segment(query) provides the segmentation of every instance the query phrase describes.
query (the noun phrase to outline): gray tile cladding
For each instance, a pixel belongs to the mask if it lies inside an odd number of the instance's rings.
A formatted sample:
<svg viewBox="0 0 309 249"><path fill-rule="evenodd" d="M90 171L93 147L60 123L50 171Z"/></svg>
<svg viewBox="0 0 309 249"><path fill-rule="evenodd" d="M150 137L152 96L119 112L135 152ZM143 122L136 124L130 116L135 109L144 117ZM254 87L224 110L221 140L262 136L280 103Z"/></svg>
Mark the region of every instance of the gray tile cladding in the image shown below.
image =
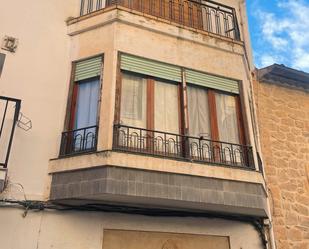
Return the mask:
<svg viewBox="0 0 309 249"><path fill-rule="evenodd" d="M82 199L84 198L96 200L96 196L108 195L123 196L145 199L153 199L158 200L162 203L173 200L179 203L184 203L188 208L191 204L205 204L205 209L207 205L215 205L218 209L227 210L231 207L241 210L260 210L256 213L266 213L266 195L261 184L242 182L180 174L164 172L151 171L110 166L100 167L74 171L53 174L52 179L50 198L52 200Z"/></svg>

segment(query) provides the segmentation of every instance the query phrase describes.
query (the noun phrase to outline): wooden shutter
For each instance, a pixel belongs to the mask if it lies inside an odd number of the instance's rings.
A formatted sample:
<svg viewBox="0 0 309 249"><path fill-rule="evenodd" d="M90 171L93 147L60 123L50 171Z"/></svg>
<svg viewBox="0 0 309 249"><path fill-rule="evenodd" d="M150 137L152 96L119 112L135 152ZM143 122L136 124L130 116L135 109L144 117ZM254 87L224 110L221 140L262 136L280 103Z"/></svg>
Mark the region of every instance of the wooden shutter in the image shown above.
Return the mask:
<svg viewBox="0 0 309 249"><path fill-rule="evenodd" d="M132 72L139 73L144 75L151 76L159 78L173 81L177 82L181 82L182 81L181 72L181 68L177 66L172 65L147 59L130 55L126 54L122 54L121 57L121 69L124 70Z"/></svg>
<svg viewBox="0 0 309 249"><path fill-rule="evenodd" d="M213 89L219 90L236 94L239 94L239 86L238 81L208 74L206 73L196 71L188 69L186 69L186 82L189 83L196 85L202 86Z"/></svg>
<svg viewBox="0 0 309 249"><path fill-rule="evenodd" d="M100 76L101 72L102 62L102 57L95 57L93 58L81 61L76 63L75 76L74 80L77 81L85 80L86 79L95 77Z"/></svg>

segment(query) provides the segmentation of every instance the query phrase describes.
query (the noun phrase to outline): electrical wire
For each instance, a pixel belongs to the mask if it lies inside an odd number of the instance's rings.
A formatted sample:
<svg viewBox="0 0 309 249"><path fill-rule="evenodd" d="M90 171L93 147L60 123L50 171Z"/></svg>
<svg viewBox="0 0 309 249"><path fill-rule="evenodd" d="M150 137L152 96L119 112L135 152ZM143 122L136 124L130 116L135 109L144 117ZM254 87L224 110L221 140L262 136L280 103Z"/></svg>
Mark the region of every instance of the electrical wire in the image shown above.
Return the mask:
<svg viewBox="0 0 309 249"><path fill-rule="evenodd" d="M23 217L27 217L26 216L29 210L40 211L48 210L67 211L75 211L98 212L106 212L121 213L137 215L142 215L156 217L180 217L203 218L224 219L248 223L251 223L254 227L259 233L260 237L265 249L267 249L267 243L268 243L264 224L264 220L252 217L224 215L212 213L199 212L179 211L170 210L166 209L148 208L128 206L117 205L103 204L102 203L96 204L72 205L66 204L61 203L61 204L54 203L41 201L32 201L28 200L22 201L18 200L2 199L0 202L0 207L18 207L26 209Z"/></svg>

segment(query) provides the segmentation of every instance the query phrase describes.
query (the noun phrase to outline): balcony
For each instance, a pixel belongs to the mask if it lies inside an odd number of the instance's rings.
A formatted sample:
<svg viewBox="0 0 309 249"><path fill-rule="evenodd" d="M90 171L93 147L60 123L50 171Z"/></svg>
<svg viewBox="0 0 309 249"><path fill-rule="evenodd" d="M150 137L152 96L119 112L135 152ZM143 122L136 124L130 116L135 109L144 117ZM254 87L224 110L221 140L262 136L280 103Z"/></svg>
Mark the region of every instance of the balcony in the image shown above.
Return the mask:
<svg viewBox="0 0 309 249"><path fill-rule="evenodd" d="M238 41L241 40L239 28L235 9L209 0L200 1L192 0L105 0L81 0L80 17L103 9L113 8L124 8L130 11L135 11L145 15L149 15L174 23L174 24L203 31Z"/></svg>
<svg viewBox="0 0 309 249"><path fill-rule="evenodd" d="M63 133L62 137L61 152L62 157L51 161L51 178L50 202L73 206L97 207L108 205L148 208L154 208L199 213L211 212L211 213L260 217L267 217L266 198L262 175L254 169L252 147L209 140L202 137L193 137L133 127L118 124L113 126L113 147L111 151L97 151L96 147L98 139L98 127L95 126ZM64 155L74 155L68 157Z"/></svg>
<svg viewBox="0 0 309 249"><path fill-rule="evenodd" d="M77 129L70 131L63 132L61 138L61 143L59 156L61 157L71 155L96 151L97 147L98 126L91 126L89 127L84 128L80 129Z"/></svg>
<svg viewBox="0 0 309 249"><path fill-rule="evenodd" d="M251 170L255 170L252 147L250 146L229 143L225 142L206 139L202 137L195 137L187 136L165 132L150 130L122 125L114 125L113 138L113 150L118 151L136 153L151 156L155 156L180 160L186 160L192 162L206 163ZM98 126L92 126L86 128L63 132L61 140L60 157L93 152L97 149Z"/></svg>
<svg viewBox="0 0 309 249"><path fill-rule="evenodd" d="M170 133L144 129L121 125L114 125L114 136L113 149L115 150L163 157L168 158L187 160L197 162L215 164L246 169L255 170L252 147L244 145L235 144L218 141L209 140L202 137L193 137Z"/></svg>

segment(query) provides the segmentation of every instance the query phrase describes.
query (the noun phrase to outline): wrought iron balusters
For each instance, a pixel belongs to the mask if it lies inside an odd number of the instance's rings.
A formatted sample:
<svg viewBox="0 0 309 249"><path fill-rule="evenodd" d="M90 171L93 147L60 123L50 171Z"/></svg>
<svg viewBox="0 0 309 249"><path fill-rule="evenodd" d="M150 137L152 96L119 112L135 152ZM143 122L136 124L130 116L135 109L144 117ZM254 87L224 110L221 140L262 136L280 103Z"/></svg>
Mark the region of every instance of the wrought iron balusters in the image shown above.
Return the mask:
<svg viewBox="0 0 309 249"><path fill-rule="evenodd" d="M225 142L209 140L202 137L193 137L170 133L145 129L122 125L114 125L113 144L113 149L124 151L165 157L169 158L184 159L199 162L204 162L244 168L255 170L252 147L244 145L234 144Z"/></svg>
<svg viewBox="0 0 309 249"><path fill-rule="evenodd" d="M80 15L82 16L107 7L114 6L120 6L146 14L154 16L188 27L212 33L235 40L240 40L240 33L235 9L225 5L208 0L203 0L199 1L195 0L104 0L81 0L81 4Z"/></svg>
<svg viewBox="0 0 309 249"><path fill-rule="evenodd" d="M97 147L98 126L91 126L89 127L83 128L65 132L62 133L60 151L60 156L64 156L69 155L81 153L95 151Z"/></svg>

